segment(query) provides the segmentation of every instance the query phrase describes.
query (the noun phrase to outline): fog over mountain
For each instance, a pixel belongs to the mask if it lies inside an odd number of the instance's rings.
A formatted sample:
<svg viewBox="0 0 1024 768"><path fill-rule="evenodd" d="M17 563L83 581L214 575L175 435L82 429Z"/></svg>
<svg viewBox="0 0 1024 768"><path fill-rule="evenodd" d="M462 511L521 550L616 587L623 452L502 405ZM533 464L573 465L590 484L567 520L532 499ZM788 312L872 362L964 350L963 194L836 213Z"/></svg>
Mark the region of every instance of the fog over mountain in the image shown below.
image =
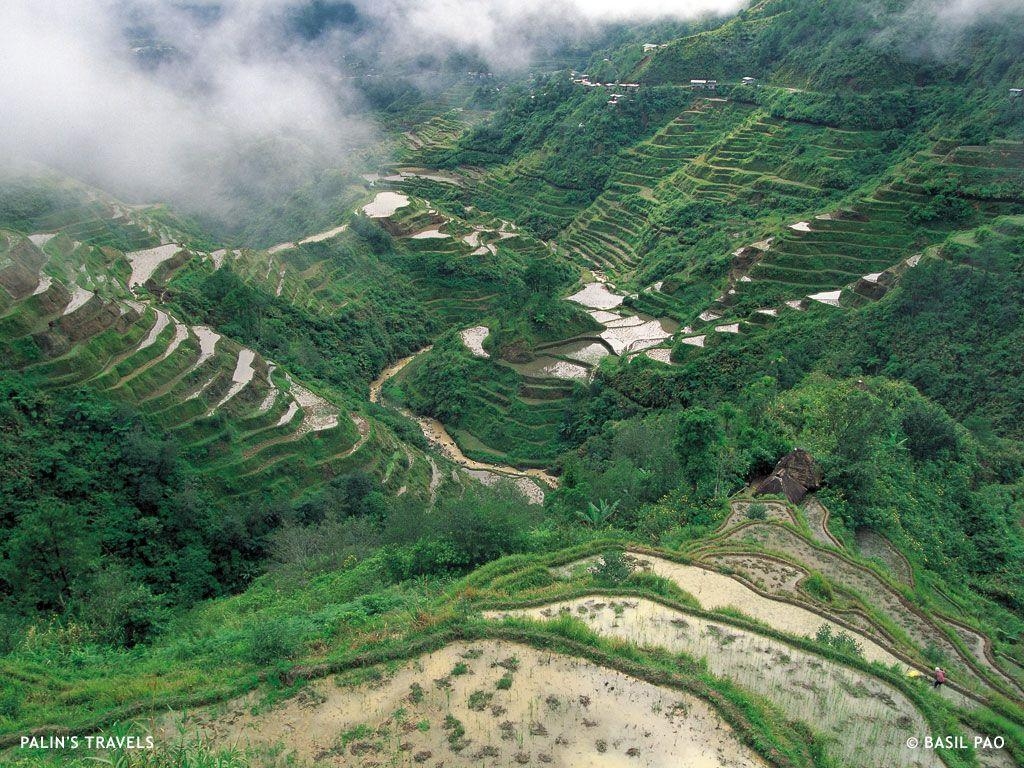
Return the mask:
<svg viewBox="0 0 1024 768"><path fill-rule="evenodd" d="M372 125L359 117L351 93L330 81L326 49L267 34L266 14L274 4L224 3L212 21L169 3L145 3L137 15L120 2L24 2L17 0L5 8L5 22L0 28L0 93L8 116L0 144L3 154L41 161L142 198L186 197L207 206L231 185L246 184L244 154L261 145L275 154L302 145L305 152L328 156L373 135ZM161 44L175 47L165 58L143 67L145 50L131 36L133 21Z"/></svg>
<svg viewBox="0 0 1024 768"><path fill-rule="evenodd" d="M590 34L602 24L626 21L638 23L661 18L690 19L707 15L720 15L735 12L745 4L742 0L692 0L680 2L661 0L641 0L625 3L608 0L488 0L484 3L473 0L383 0L359 0L360 12L385 22L390 36L397 40L414 40L419 48L453 44L474 47L495 67L526 64L539 43L556 35L570 36Z"/></svg>
<svg viewBox="0 0 1024 768"><path fill-rule="evenodd" d="M1019 25L1024 23L1024 3L1018 0L912 0L904 11L889 19L889 24L881 38L897 44L911 56L942 60L954 55L951 48L971 27L981 24L1006 22Z"/></svg>
<svg viewBox="0 0 1024 768"><path fill-rule="evenodd" d="M0 95L8 118L0 142L0 154L46 163L136 198L185 200L205 209L218 205L235 190L297 181L275 177L317 164L329 164L376 135L375 125L337 64L350 52L386 56L389 50L450 52L453 46L472 46L497 66L528 63L534 29L564 18L574 30L586 31L596 21L622 18L625 6L613 3L470 2L461 0L366 2L315 6L328 23L311 34L299 34L298 21L311 4L289 0L227 0L215 3L179 3L168 0L15 0L6 4L0 32ZM737 1L691 3L644 2L629 7L630 16L682 15L735 8ZM338 19L355 18L355 25L330 25Z"/></svg>
<svg viewBox="0 0 1024 768"><path fill-rule="evenodd" d="M540 47L585 39L608 22L683 19L735 11L743 4L737 0L614 2L610 0L357 0L351 3L312 3L293 0L228 0L188 3L165 0L9 0L0 29L0 99L5 105L5 129L0 136L0 155L36 160L140 200L168 199L207 211L230 213L230 200L238 191L268 193L298 184L312 168L333 166L355 147L367 145L379 132L345 66L354 58L376 65L420 55L444 56L460 49L478 55L497 71L528 65ZM918 0L907 10L907 18L932 17L949 35L981 16L1018 8L1017 0L962 0L952 3Z"/></svg>
<svg viewBox="0 0 1024 768"><path fill-rule="evenodd" d="M920 14L933 17L946 26L956 28L967 26L985 17L1012 12L1020 13L1024 8L1019 0L941 0L917 0L911 5L910 14Z"/></svg>

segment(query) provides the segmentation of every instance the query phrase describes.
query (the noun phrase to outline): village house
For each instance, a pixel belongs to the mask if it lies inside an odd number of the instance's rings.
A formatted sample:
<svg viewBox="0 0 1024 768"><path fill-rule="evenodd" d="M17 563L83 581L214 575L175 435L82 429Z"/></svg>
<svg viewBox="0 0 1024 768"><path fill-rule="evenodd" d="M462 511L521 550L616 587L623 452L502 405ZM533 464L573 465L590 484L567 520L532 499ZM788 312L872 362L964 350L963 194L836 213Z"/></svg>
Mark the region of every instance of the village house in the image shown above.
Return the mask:
<svg viewBox="0 0 1024 768"><path fill-rule="evenodd" d="M1024 96L1024 88L1010 88L1010 94L1011 98L1019 98Z"/></svg>
<svg viewBox="0 0 1024 768"><path fill-rule="evenodd" d="M701 79L691 79L690 83L690 87L694 89L712 90L716 90L717 86L717 80Z"/></svg>
<svg viewBox="0 0 1024 768"><path fill-rule="evenodd" d="M757 82L756 78L747 76L749 77L743 77L741 81L742 85L755 85Z"/></svg>

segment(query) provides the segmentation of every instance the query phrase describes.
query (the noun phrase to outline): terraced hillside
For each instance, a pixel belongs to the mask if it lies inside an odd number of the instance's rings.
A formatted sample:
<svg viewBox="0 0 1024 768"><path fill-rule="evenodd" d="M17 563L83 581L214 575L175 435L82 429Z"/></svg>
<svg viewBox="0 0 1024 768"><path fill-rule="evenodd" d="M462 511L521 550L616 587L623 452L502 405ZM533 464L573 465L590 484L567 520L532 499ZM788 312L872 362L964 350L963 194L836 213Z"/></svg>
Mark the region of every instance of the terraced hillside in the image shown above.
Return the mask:
<svg viewBox="0 0 1024 768"><path fill-rule="evenodd" d="M567 401L572 392L572 385L552 374L519 372L511 368L486 361L468 360L463 357L464 379L458 403L444 419L449 432L467 456L487 463L542 467L549 467L557 455L558 431L562 424ZM419 376L421 368L431 366L432 360L424 359L409 367L394 394L413 403L434 398L433 393L421 391L424 382L431 382L430 370ZM449 354L462 355L453 342Z"/></svg>
<svg viewBox="0 0 1024 768"><path fill-rule="evenodd" d="M661 269L688 258L681 242L662 231L666 207L710 204L752 216L735 227L765 239L732 251L728 276L716 300L709 297L706 267L697 262L624 298L643 329L660 317L662 327L645 356L670 364L669 347L680 360L709 343L709 338L757 332L783 313L805 310L810 305L855 306L881 298L922 256L922 252L957 231L1024 209L1019 193L1019 144L1010 142L960 149L942 143L929 152L912 154L869 193L793 222L785 210L805 210L830 194L821 167L836 177L870 180L884 155L882 132L841 130L774 119L748 105L704 99L650 140L619 156L618 174L598 201L567 229L561 244L585 265L603 267L627 281L641 269ZM477 186L494 182L474 171L448 177L420 169L375 180L440 202L430 204L419 197L387 219L384 226L402 242L395 261L445 324L466 327L502 314L502 272L548 256L549 248L493 213L461 205ZM495 363L506 364L525 378L515 384L506 371L495 375L492 363L464 362L477 370L471 381L492 380L463 395L458 417L437 411L465 453L481 459L543 466L557 454L542 448L561 430L571 379L586 379L599 359L609 354L634 355L652 343L622 350L610 325L602 332L583 328L529 344L503 352ZM630 320L591 306L591 314L600 324L632 324ZM652 160L648 147L662 146L674 142L671 159ZM633 171L626 172L627 162L654 167L644 185ZM591 261L586 253L627 254L612 261ZM609 235L612 222L626 222L637 230ZM643 242L656 244L641 260L635 248ZM772 225L756 211L772 210ZM714 191L702 188L717 173ZM426 402L421 385L414 399ZM779 184L793 187L782 195Z"/></svg>
<svg viewBox="0 0 1024 768"><path fill-rule="evenodd" d="M585 197L579 191L560 186L544 178L540 171L546 159L545 155L539 152L523 159L514 165L492 169L484 175L479 176L477 183L473 185L468 201L474 206L498 216L531 223L536 227L557 231L569 223L585 203Z"/></svg>
<svg viewBox="0 0 1024 768"><path fill-rule="evenodd" d="M0 764L17 768L202 768L540 766L615 768L1011 768L1024 764L1024 442L1024 129L1019 92L1024 16L992 2L954 31L914 0L865 6L854 0L758 0L732 16L601 29L584 22L529 37L564 64L490 76L484 59L438 33L422 51L401 51L403 73L358 64L327 90L360 89L380 139L281 193L225 202L239 220L191 219L160 205L133 205L45 170L0 180L0 645ZM275 29L296 19L331 46L281 33L283 62L310 54L320 83L337 49L375 26L352 4L315 2L275 10ZM25 739L94 734L154 737L154 749L78 748ZM217 25L217 13L184 9L200 24ZM268 116L295 112L270 102Z"/></svg>
<svg viewBox="0 0 1024 768"><path fill-rule="evenodd" d="M650 236L650 220L659 203L658 191L665 179L704 152L718 137L743 120L748 110L742 105L731 104L721 99L701 99L662 128L650 138L619 154L613 161L613 172L607 188L592 205L572 221L560 237L561 244L585 263L613 274L630 275L638 266Z"/></svg>
<svg viewBox="0 0 1024 768"><path fill-rule="evenodd" d="M901 179L878 187L871 195L789 225L764 241L736 250L727 289L692 322L698 333L727 328L735 332L755 331L781 312L806 309L811 302L837 307L858 305L882 297L907 269L917 265L924 251L948 238L951 232L996 220L1000 216L1024 211L1024 200L1019 193L1023 170L1020 158L1022 143L998 142L985 147L952 149L940 143L932 152L916 154L897 172ZM974 168L958 162L961 156L979 158L987 164L977 176ZM944 179L939 185L924 180L937 175ZM654 292L641 294L645 301ZM980 175L984 183L973 181Z"/></svg>
<svg viewBox="0 0 1024 768"><path fill-rule="evenodd" d="M65 291L82 303L96 292L98 304L69 310L68 328L83 313L121 312L123 319L102 338L103 353L91 360L93 327L66 340L45 338L46 353L33 353L31 339L52 317L42 310L23 316L24 289L10 308L10 346L28 349L14 366L55 386L96 386L139 407L197 451L196 455L211 472L230 479L228 492L239 493L279 482L284 493L360 469L383 479L386 491L426 493L437 485L437 468L410 451L358 405L360 387L353 376L368 382L389 362L426 345L430 335L508 314L509 280L518 278L529 263L548 257L548 249L507 222L485 215L471 215L447 201L444 193L460 179L424 170L368 180L367 204L346 223L262 250L242 248L190 249L172 243L126 252L72 243L65 235L33 236L47 251L26 255L25 291L36 275L56 275L57 256L69 263L51 292ZM492 462L550 466L571 385L544 371L503 366L480 379L481 389L469 403L474 416L450 427L463 455ZM297 355L289 334L305 333L313 347ZM11 247L16 253L37 247L12 233ZM519 432L498 425L516 422L530 435L524 443ZM268 331L268 322L291 324L289 332ZM41 360L52 351L60 350L59 361ZM377 335L366 335L369 323L381 328ZM438 204L416 194L437 193ZM353 356L352 362L337 360L338 353ZM97 289L112 274L120 278Z"/></svg>
<svg viewBox="0 0 1024 768"><path fill-rule="evenodd" d="M931 152L917 154L899 172L901 179L880 187L870 196L853 203L846 212L835 215L833 211L819 214L804 227L789 226L750 274L754 283L742 286L741 299L769 301L793 294L792 285L810 291L843 287L870 273L880 272L947 236L953 220L961 228L999 215L1019 212L1024 201L1019 192L1024 174L1024 145L1017 143L995 143L985 147L951 149L940 143ZM989 164L979 171L960 162L960 157L976 157ZM941 197L949 192L956 196L952 202ZM951 210L939 212L935 206L948 205Z"/></svg>
<svg viewBox="0 0 1024 768"><path fill-rule="evenodd" d="M723 523L712 535L677 549L632 546L624 555L617 541L598 540L567 550L502 559L464 577L451 592L430 599L401 591L390 595L395 605L341 625L330 650L312 648L280 671L278 683L254 687L243 664L222 670L224 704L181 710L195 684L173 677L161 679L149 707L173 707L146 726L162 740L182 730L201 733L209 746L241 746L259 765L280 757L345 765L531 764L576 765L585 760L672 766L680 755L706 766L976 766L1006 768L1020 763L1021 678L991 653L991 644L970 618L948 618L940 591L900 583L895 573L843 546L829 529L829 512L812 496L800 507L742 496L732 498ZM322 621L339 607L328 597L371 575L381 563L371 560L302 593L290 610L314 613ZM908 738L928 732L963 736L968 748L944 751L908 747ZM154 648L156 655L193 648L201 664L212 662L211 648L185 638L176 647ZM951 682L934 691L927 676L939 653ZM268 615L269 608L241 597L226 610ZM52 705L63 711L83 683L71 680ZM350 618L364 611L355 600L343 609ZM1006 737L996 746L983 740L998 731ZM152 672L132 668L122 673L149 676Z"/></svg>
<svg viewBox="0 0 1024 768"><path fill-rule="evenodd" d="M402 134L410 158L429 153L448 146L469 127L482 119L484 115L480 113L466 110L460 107L439 115L422 115L426 120L417 120L413 117L416 126ZM449 94L449 101L459 101L454 94Z"/></svg>
<svg viewBox="0 0 1024 768"><path fill-rule="evenodd" d="M848 552L828 531L828 513L813 497L799 510L778 502L734 499L729 517L716 534L674 555L644 549L626 557L633 574L617 589L601 582L602 558L580 559L551 570L553 580L532 598L502 590L511 607L491 610L484 615L521 627L523 619L552 627L581 622L597 635L644 648L660 648L705 659L711 672L734 680L829 735L842 765L943 765L943 758L907 750L902 731L928 730L942 698L969 734L978 728L977 713L997 701L1020 699L1023 681L994 659L987 639L974 628L941 614L941 594L932 595L927 610L920 608L920 591L910 600L893 572L861 560L856 552ZM955 681L938 693L927 692L924 682L938 653ZM1015 757L1005 750L980 751L979 765L1014 765ZM633 580L666 585L657 597L622 589Z"/></svg>
<svg viewBox="0 0 1024 768"><path fill-rule="evenodd" d="M7 364L46 387L87 387L133 404L191 448L195 460L209 472L224 479L225 492L244 495L265 484L294 489L358 466L384 474L384 463L400 447L393 435L377 428L335 395L322 395L271 360L210 327L188 322L162 300L166 276L181 269L214 270L236 254L195 252L174 243L125 253L110 247L86 245L63 234L25 237L8 232L4 236L2 343ZM268 264L264 278L283 280L283 272ZM389 478L396 489L406 482L401 472Z"/></svg>
<svg viewBox="0 0 1024 768"><path fill-rule="evenodd" d="M778 119L750 105L721 99L703 99L647 140L616 156L609 184L599 198L564 229L558 244L584 265L605 271L640 288L630 305L651 315L671 315L693 329L712 322L715 327L750 329L789 308L802 309L810 298L829 304L878 298L916 256L954 231L1022 210L1020 142L996 142L983 147L959 147L943 141L887 169L886 158L897 149L886 132L838 129ZM703 217L728 216L720 225L738 231L696 246L678 226L703 227ZM716 247L724 252L714 257L720 263L728 258L732 266L717 299L705 292L711 267L701 260ZM841 191L858 186L871 191L850 196ZM758 242L735 248L736 239L746 236Z"/></svg>
<svg viewBox="0 0 1024 768"><path fill-rule="evenodd" d="M580 308L550 297L532 297L522 280L529 270L554 258L547 246L506 220L451 201L451 195L471 183L472 174L453 176L429 169L406 169L372 180L370 190L376 196L363 210L389 235L391 248L379 258L390 283L403 286L416 301L409 311L427 315L436 333L477 326L501 339L502 350L489 361L470 355L455 335L403 369L384 391L389 402L406 404L424 415L440 418L461 454L479 462L528 467L549 467L557 453L558 435L572 386L558 365L586 374L580 365L541 351L543 346L556 346L567 332L591 330L595 323ZM447 387L416 382L443 350L466 368L457 380L462 390L446 399L455 402L450 408L430 401ZM340 274L335 260L317 264L317 278L332 286L356 285L355 274ZM541 302L533 318L524 324L520 302ZM340 238L340 243L357 236L350 231ZM337 296L345 301L361 299Z"/></svg>

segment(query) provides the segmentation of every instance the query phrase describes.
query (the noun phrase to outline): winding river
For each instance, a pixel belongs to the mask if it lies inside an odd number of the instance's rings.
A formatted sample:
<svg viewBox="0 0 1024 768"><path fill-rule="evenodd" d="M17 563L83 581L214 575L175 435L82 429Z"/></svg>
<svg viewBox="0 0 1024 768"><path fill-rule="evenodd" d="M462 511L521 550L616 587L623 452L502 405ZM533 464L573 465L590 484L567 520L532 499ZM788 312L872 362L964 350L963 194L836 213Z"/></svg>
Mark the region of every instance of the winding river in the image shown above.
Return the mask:
<svg viewBox="0 0 1024 768"><path fill-rule="evenodd" d="M468 470L487 472L508 477L543 482L548 488L557 488L560 481L553 475L541 469L521 469L508 465L486 463L467 458L441 422L433 418L416 415L403 407L399 411L408 417L416 420L428 442L435 446L449 459ZM382 387L390 379L396 375L417 357L433 349L430 345L409 356L399 360L384 370L370 385L370 402L387 405L382 398Z"/></svg>

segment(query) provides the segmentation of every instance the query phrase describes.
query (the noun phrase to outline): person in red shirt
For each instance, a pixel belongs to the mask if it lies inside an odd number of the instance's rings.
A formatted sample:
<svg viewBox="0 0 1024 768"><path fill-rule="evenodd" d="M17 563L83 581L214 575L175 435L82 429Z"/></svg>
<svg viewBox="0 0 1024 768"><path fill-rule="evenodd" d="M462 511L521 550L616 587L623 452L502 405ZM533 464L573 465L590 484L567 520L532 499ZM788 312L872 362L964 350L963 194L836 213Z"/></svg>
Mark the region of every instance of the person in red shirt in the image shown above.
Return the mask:
<svg viewBox="0 0 1024 768"><path fill-rule="evenodd" d="M934 671L934 677L933 688L938 688L946 682L946 675L943 669L937 666Z"/></svg>

